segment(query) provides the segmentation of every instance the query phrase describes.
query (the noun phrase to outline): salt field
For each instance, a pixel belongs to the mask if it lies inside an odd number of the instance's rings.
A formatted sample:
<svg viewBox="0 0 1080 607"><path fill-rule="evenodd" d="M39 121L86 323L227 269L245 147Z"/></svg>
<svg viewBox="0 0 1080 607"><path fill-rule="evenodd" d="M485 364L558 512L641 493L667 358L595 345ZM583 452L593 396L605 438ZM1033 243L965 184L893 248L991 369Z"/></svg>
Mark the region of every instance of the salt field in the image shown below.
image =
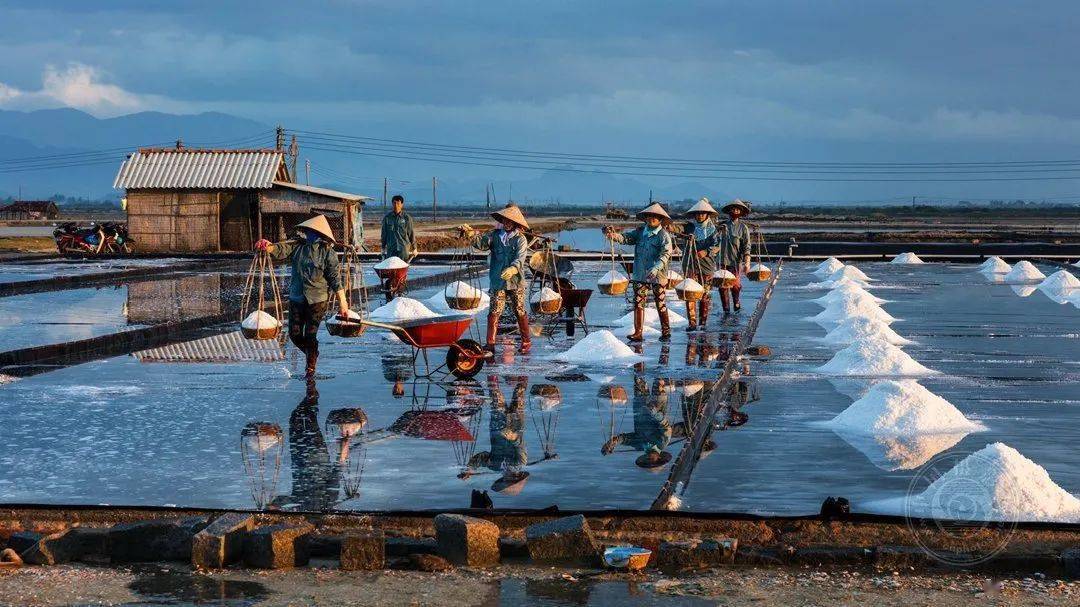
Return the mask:
<svg viewBox="0 0 1080 607"><path fill-rule="evenodd" d="M669 297L674 333L670 344L659 344L655 310L649 310L644 346L626 345L629 319L625 297L594 294L586 310L591 332L535 338L531 354L517 355L508 340L491 365L470 381L416 379L409 347L375 328L356 339L332 337L323 330L316 392L306 391L302 359L290 345L279 356L251 357L226 336L189 342L188 349L215 348L220 362L161 362L147 354L110 358L12 381L0 387L8 422L0 449L0 501L11 502L378 510L465 507L472 489L489 491L497 508L648 509L666 478L671 465L643 466L638 460L651 449L677 457L736 334L745 325L765 283L744 281L743 313L721 319L716 304L706 332L686 333L683 303ZM1074 290L1063 275L1024 298L974 265L876 262L814 274L818 263L787 263L754 342L772 348L770 359L751 359L733 400L745 419L722 407L713 441L680 496L683 511L814 514L828 495L845 496L855 511L897 514L919 468L941 455L967 456L999 442L1043 470L1063 495L1080 495L1074 445L1080 438L1080 309L1068 302ZM132 284L115 289L83 289L0 299L0 304L35 313L9 322L0 350L78 338L83 328L53 332L38 321L76 300L94 332L159 322L166 306L133 306ZM187 300L220 303L231 278L212 274L187 277L191 286L168 280L146 282L148 302L169 300L181 291ZM280 425L283 437L265 451L281 464L254 471L244 467L241 431L252 422ZM441 286L415 290L379 312L384 321L447 313ZM333 411L360 408L367 424L343 448ZM611 265L579 262L573 280L591 289ZM995 460L1025 470L1009 450ZM1061 268L1035 263L1040 273L1050 278ZM831 279L843 288L833 292L820 283ZM200 300L199 281L214 295ZM480 338L476 326L465 337Z"/></svg>

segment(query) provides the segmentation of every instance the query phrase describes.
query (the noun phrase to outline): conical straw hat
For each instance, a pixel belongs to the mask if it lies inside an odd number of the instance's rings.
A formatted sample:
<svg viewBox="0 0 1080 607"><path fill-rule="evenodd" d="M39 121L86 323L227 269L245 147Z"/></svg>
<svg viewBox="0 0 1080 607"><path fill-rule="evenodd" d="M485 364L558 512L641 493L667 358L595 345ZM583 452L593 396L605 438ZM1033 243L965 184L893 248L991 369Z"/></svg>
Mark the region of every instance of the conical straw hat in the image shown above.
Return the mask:
<svg viewBox="0 0 1080 607"><path fill-rule="evenodd" d="M660 203L654 203L637 213L637 218L644 220L645 216L652 215L659 217L665 221L670 221L671 219L667 212Z"/></svg>
<svg viewBox="0 0 1080 607"><path fill-rule="evenodd" d="M705 212L714 215L719 214L710 203L709 199L704 197L696 203L696 204L686 211L685 215L691 216L697 213Z"/></svg>
<svg viewBox="0 0 1080 607"><path fill-rule="evenodd" d="M520 226L525 229L529 229L529 226L520 208L515 205L507 205L506 207L492 213L491 216L498 220L506 220Z"/></svg>
<svg viewBox="0 0 1080 607"><path fill-rule="evenodd" d="M743 209L745 215L751 213L751 208L749 204L745 202L740 199L736 199L731 202L727 204L722 207L722 211L726 213L730 207L739 207Z"/></svg>
<svg viewBox="0 0 1080 607"><path fill-rule="evenodd" d="M317 215L297 225L298 228L306 228L315 232L323 236L332 242L337 242L325 216L321 215Z"/></svg>

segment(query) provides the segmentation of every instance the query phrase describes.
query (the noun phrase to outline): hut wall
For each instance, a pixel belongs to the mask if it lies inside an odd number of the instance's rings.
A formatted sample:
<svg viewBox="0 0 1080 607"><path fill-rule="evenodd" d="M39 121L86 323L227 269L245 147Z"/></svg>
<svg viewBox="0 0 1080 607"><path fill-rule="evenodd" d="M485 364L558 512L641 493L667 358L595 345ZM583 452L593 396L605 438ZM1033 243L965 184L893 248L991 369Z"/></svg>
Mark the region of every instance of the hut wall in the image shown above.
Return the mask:
<svg viewBox="0 0 1080 607"><path fill-rule="evenodd" d="M220 250L220 192L189 190L128 190L127 195L128 230L139 250L145 252L211 252Z"/></svg>
<svg viewBox="0 0 1080 607"><path fill-rule="evenodd" d="M291 236L296 225L317 214L325 215L338 242L347 242L347 228L344 214L347 204L340 199L286 188L277 187L259 192L259 203L262 214L262 237L272 241Z"/></svg>
<svg viewBox="0 0 1080 607"><path fill-rule="evenodd" d="M257 194L252 191L225 191L220 194L220 212L221 220L220 249L230 251L250 251L255 243Z"/></svg>

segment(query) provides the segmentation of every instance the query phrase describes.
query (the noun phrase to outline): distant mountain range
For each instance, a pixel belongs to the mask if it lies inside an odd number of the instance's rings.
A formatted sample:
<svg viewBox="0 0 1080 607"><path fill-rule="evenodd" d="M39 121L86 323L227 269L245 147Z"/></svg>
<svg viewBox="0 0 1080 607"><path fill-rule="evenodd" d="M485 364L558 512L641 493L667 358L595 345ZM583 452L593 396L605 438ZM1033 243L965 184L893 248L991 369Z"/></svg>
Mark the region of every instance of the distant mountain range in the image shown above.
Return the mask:
<svg viewBox="0 0 1080 607"><path fill-rule="evenodd" d="M192 115L143 112L103 120L72 108L25 112L0 110L0 197L21 195L25 199L48 197L57 194L115 201L122 194L110 188L123 156L140 146L169 146L181 138L187 147L265 147L273 144L273 126L215 111ZM728 195L696 182L656 188L640 180L603 173L572 171L569 165L542 172L530 179L493 181L496 202L504 202L511 197L523 204L597 202L608 200L645 202L651 192L656 199L678 200L703 196L724 200ZM438 192L440 203L484 202L487 180L440 178ZM338 156L328 152L305 153L301 142L301 158L310 157L313 163L348 173L366 165L371 173L370 159ZM403 193L411 202L431 202L431 182L392 185L392 193ZM358 191L358 186L313 178L312 184L347 191ZM13 168L32 166L52 166L49 170L17 171ZM381 198L381 186L377 190L358 192ZM98 150L103 152L90 156L72 156ZM39 159L16 165L11 160ZM446 172L453 175L453 166Z"/></svg>

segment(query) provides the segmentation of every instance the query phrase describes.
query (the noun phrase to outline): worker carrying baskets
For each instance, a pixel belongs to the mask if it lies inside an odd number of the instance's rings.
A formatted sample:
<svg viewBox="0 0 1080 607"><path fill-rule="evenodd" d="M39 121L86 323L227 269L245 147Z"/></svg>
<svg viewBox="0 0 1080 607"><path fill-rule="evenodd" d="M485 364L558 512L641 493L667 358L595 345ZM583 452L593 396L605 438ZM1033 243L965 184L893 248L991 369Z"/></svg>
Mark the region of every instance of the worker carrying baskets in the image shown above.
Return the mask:
<svg viewBox="0 0 1080 607"><path fill-rule="evenodd" d="M741 276L749 270L750 264L752 237L750 227L740 220L751 212L750 204L738 198L722 207L721 211L729 217L720 224L721 236L719 258L720 270L725 270L735 276L729 277L725 275L721 277L720 296L724 314L741 311L740 295L742 287ZM729 285L726 289L723 284Z"/></svg>
<svg viewBox="0 0 1080 607"><path fill-rule="evenodd" d="M711 286L713 274L716 270L716 261L720 252L721 236L716 219L720 215L711 205L707 198L703 198L684 213L690 219L675 236L683 241L684 252L682 266L685 279L681 284L683 289L676 287L681 299L685 300L688 323L687 331L695 331L700 327L704 331L711 306Z"/></svg>
<svg viewBox="0 0 1080 607"><path fill-rule="evenodd" d="M256 250L267 252L274 261L289 260L291 271L289 294L288 334L294 345L306 355L305 375L308 380L314 379L318 353L317 331L330 303L331 293L336 298L339 315L349 318L349 305L339 279L339 261L333 247L336 241L326 218L320 214L297 225L299 233L296 238L275 243L261 238L255 245Z"/></svg>
<svg viewBox="0 0 1080 607"><path fill-rule="evenodd" d="M382 219L380 240L383 262L375 267L383 282L384 291L387 303L405 291L408 265L418 253L418 245L412 217L404 211L404 196L394 195L391 201L392 209Z"/></svg>
<svg viewBox="0 0 1080 607"><path fill-rule="evenodd" d="M511 204L490 214L501 225L488 232L480 233L467 224L459 226L462 235L469 239L471 246L482 251L489 251L489 271L490 307L488 313L485 349L494 354L499 319L503 312L508 298L516 318L521 339L520 352L526 355L531 349L531 336L526 308L525 267L528 251L528 238L525 232L530 227L519 207Z"/></svg>
<svg viewBox="0 0 1080 607"><path fill-rule="evenodd" d="M669 266L673 252L673 238L664 226L672 220L661 204L654 203L639 212L636 217L644 223L637 228L620 233L611 226L604 226L603 233L609 240L635 246L635 254L631 283L634 290L634 331L627 337L631 341L643 341L643 335L646 303L650 295L655 303L661 328L661 341L670 341L670 321L665 299L669 273Z"/></svg>

